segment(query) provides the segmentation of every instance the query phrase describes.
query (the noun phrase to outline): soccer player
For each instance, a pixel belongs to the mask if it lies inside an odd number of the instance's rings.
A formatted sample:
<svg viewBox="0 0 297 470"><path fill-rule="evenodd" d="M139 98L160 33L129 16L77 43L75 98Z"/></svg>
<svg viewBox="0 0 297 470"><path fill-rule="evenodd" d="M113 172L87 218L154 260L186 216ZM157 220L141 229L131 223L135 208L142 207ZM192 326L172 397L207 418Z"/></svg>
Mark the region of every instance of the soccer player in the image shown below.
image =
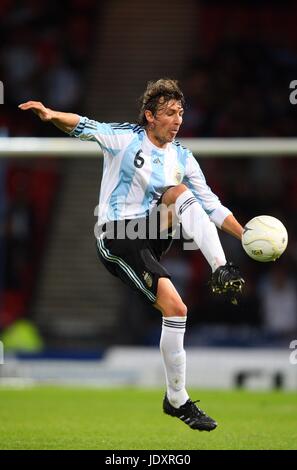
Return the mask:
<svg viewBox="0 0 297 470"><path fill-rule="evenodd" d="M60 129L72 136L97 142L103 151L104 159L100 194L98 223L101 230L96 239L98 255L106 268L161 312L163 318L160 345L165 371L167 389L163 402L163 410L166 414L179 418L193 429L210 431L216 428L217 423L203 411L190 399L185 387L186 355L184 349L184 337L188 309L170 279L170 275L160 262L162 255L168 250L177 227L181 226L186 235L195 241L212 269L211 285L214 293L231 293L234 300L241 290L244 282L237 268L231 263L227 262L218 235L216 226L241 240L243 228L228 209L224 206L208 186L199 165L189 150L181 146L175 139L183 120L184 96L176 80L162 79L149 83L142 97L138 124L122 123L101 123L76 114L59 112L46 108L41 102L29 101L18 106L22 110L33 110L41 120L51 122ZM135 237L135 226L142 227L142 232Z"/></svg>

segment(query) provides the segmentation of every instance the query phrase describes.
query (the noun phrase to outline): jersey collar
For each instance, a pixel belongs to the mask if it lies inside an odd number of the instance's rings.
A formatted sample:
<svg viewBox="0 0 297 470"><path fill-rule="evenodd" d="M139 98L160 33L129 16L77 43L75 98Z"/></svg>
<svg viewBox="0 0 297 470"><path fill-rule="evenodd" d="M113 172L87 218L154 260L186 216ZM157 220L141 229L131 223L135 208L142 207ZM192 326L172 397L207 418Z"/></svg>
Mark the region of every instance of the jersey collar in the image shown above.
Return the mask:
<svg viewBox="0 0 297 470"><path fill-rule="evenodd" d="M145 146L150 150L154 150L161 153L162 154L166 153L169 149L171 144L169 142L166 147L167 148L161 148L152 143L152 142L149 138L146 132L146 130L144 130L145 136Z"/></svg>

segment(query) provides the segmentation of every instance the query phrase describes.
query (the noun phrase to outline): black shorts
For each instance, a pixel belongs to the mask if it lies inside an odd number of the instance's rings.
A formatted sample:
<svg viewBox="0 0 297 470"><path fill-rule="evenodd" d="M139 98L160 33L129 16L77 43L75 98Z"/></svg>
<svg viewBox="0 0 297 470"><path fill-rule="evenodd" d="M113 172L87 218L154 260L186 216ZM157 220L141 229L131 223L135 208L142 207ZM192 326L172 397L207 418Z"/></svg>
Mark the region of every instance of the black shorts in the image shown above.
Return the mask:
<svg viewBox="0 0 297 470"><path fill-rule="evenodd" d="M145 238L137 238L132 240L128 238L118 238L116 233L113 239L108 237L108 227L104 226L104 233L96 239L96 244L98 255L100 259L109 272L120 279L131 288L139 293L146 302L153 304L156 302L158 283L159 277L172 278L167 270L161 265L160 260L163 254L167 252L172 242L172 231L169 229L167 238L162 238L160 232L158 223L157 237L149 238L149 231L146 232ZM147 227L150 220L150 216L142 219L133 219L133 223L138 221ZM131 221L127 220L123 220L116 223L116 226L125 226Z"/></svg>

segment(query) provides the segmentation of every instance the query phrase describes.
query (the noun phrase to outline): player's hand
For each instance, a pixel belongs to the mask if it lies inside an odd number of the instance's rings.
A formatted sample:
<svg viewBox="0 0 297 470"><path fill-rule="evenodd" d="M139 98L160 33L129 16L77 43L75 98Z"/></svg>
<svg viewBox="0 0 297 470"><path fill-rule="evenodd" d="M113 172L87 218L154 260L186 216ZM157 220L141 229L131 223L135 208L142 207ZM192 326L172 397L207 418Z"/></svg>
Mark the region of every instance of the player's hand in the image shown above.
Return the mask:
<svg viewBox="0 0 297 470"><path fill-rule="evenodd" d="M41 102L33 101L30 101L23 103L18 106L21 110L25 111L27 110L31 110L43 121L49 121L51 120L53 115L51 110L50 109L45 107Z"/></svg>

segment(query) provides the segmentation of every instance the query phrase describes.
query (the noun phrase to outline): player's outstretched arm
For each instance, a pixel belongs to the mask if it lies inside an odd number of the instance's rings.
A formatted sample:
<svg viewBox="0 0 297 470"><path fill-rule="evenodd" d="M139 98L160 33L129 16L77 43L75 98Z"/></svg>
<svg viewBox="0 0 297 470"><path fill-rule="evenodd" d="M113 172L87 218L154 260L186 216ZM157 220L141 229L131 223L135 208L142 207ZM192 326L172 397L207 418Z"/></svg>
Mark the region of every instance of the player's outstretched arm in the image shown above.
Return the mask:
<svg viewBox="0 0 297 470"><path fill-rule="evenodd" d="M76 114L60 112L45 107L41 102L33 101L28 101L17 106L23 111L30 110L34 112L41 120L47 122L51 122L57 127L64 132L69 133L75 128L79 121L80 117Z"/></svg>
<svg viewBox="0 0 297 470"><path fill-rule="evenodd" d="M222 230L232 235L240 240L241 240L242 235L243 231L243 227L240 224L232 214L229 214L225 219L221 227Z"/></svg>

